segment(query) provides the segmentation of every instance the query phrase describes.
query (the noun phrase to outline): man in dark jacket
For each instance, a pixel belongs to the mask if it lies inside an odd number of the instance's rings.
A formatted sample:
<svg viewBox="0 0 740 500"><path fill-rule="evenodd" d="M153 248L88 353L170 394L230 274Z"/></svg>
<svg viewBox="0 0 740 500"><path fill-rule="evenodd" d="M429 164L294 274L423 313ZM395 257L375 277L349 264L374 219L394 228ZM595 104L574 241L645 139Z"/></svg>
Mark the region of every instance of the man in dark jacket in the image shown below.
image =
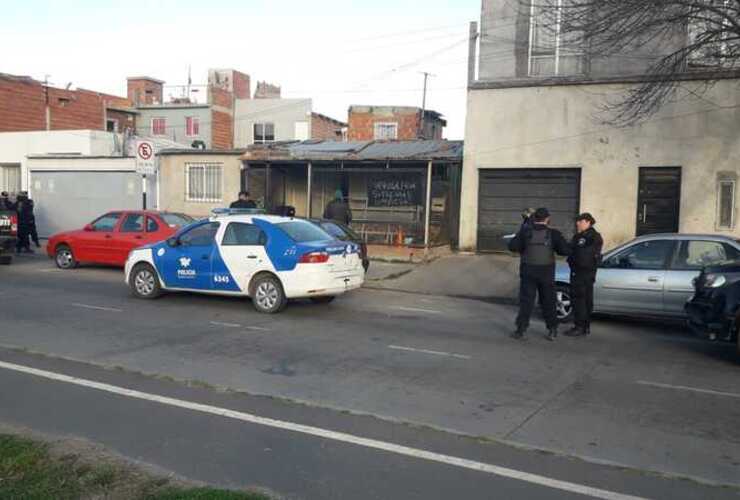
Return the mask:
<svg viewBox="0 0 740 500"><path fill-rule="evenodd" d="M591 213L585 213L578 216L576 220L577 232L571 243L572 253L568 260L571 270L571 290L575 321L575 326L564 335L575 337L590 335L590 322L593 309L593 289L597 273L601 260L603 241L602 236L592 227L596 222Z"/></svg>
<svg viewBox="0 0 740 500"><path fill-rule="evenodd" d="M16 253L23 251L27 253L34 253L30 245L30 238L35 228L34 205L32 200L30 200L26 192L20 192L17 198L16 208L18 216L18 232L16 248Z"/></svg>
<svg viewBox="0 0 740 500"><path fill-rule="evenodd" d="M256 209L257 207L256 203L252 200L250 198L249 192L245 191L239 192L239 198L236 202L231 203L230 208L235 209Z"/></svg>
<svg viewBox="0 0 740 500"><path fill-rule="evenodd" d="M16 211L16 204L11 201L8 193L3 191L0 195L0 210L11 211Z"/></svg>
<svg viewBox="0 0 740 500"><path fill-rule="evenodd" d="M556 308L555 273L555 254L566 256L570 254L570 247L561 232L549 227L550 215L546 208L538 208L531 217L532 221L525 221L520 230L509 244L509 250L521 254L520 279L519 312L516 322L516 329L512 337L522 341L529 326L537 294L540 298L548 332L546 336L547 340L554 341L558 334L558 326Z"/></svg>
<svg viewBox="0 0 740 500"><path fill-rule="evenodd" d="M346 225L350 224L352 220L352 215L350 207L344 200L343 192L340 190L335 191L335 197L326 207L323 218L336 221Z"/></svg>

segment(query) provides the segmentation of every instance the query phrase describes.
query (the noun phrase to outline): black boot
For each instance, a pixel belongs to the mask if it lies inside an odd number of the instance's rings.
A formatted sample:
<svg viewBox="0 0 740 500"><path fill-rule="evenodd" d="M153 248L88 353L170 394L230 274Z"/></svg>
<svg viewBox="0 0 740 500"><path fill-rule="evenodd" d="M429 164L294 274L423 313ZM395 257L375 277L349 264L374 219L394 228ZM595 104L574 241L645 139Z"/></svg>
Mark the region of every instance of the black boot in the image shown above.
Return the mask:
<svg viewBox="0 0 740 500"><path fill-rule="evenodd" d="M579 337L587 335L587 329L583 327L577 326L576 326L564 333L564 335L571 337Z"/></svg>
<svg viewBox="0 0 740 500"><path fill-rule="evenodd" d="M512 339L524 341L526 340L526 335L525 337L526 331L527 329L523 327L519 326L518 326L516 330L510 335Z"/></svg>
<svg viewBox="0 0 740 500"><path fill-rule="evenodd" d="M553 342L555 341L558 335L558 331L557 327L553 327L555 328L550 328L546 336L545 337L546 340Z"/></svg>

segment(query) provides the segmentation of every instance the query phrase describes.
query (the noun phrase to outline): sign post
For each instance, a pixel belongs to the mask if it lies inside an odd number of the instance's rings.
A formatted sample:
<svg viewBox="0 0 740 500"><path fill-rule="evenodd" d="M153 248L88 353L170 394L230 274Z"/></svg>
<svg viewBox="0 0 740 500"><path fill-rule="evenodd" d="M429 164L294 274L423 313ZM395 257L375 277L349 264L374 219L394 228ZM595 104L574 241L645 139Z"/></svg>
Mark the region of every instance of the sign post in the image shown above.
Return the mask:
<svg viewBox="0 0 740 500"><path fill-rule="evenodd" d="M142 175L142 206L145 211L147 208L147 175L156 175L156 166L154 154L154 147L152 142L140 140L136 142L136 172Z"/></svg>

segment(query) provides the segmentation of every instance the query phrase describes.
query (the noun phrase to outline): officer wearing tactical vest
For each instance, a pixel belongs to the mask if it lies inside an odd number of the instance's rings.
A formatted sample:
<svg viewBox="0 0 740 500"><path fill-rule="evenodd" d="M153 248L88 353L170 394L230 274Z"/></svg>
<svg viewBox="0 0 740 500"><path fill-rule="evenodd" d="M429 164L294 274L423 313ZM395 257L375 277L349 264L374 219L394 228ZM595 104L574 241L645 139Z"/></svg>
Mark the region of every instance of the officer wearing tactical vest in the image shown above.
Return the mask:
<svg viewBox="0 0 740 500"><path fill-rule="evenodd" d="M603 244L602 236L592 227L597 222L590 213L583 213L576 218L577 233L571 242L572 254L568 260L571 270L571 289L575 323L575 327L564 334L575 337L590 335L590 321L593 310L593 290L597 272L600 263Z"/></svg>
<svg viewBox="0 0 740 500"><path fill-rule="evenodd" d="M510 250L521 254L519 312L516 322L516 331L512 334L513 338L521 340L525 338L535 303L535 297L539 294L548 331L546 339L553 342L558 334L556 307L555 274L555 253L564 256L570 255L570 246L561 233L555 229L549 227L550 215L546 208L539 208L522 226L520 230L508 245Z"/></svg>

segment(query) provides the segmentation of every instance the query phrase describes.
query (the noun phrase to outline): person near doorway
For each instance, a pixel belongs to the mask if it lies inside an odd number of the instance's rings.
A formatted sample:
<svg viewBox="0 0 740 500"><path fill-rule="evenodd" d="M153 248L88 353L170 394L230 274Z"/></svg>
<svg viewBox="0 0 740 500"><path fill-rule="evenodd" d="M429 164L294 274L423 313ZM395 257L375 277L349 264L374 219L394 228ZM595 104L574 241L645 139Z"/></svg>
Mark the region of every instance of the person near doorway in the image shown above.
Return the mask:
<svg viewBox="0 0 740 500"><path fill-rule="evenodd" d="M20 254L21 252L34 253L31 248L30 239L35 231L34 205L32 200L28 196L27 192L20 192L17 198L16 209L18 216L18 229L16 249L16 253ZM36 234L36 239L38 242L38 237Z"/></svg>
<svg viewBox="0 0 740 500"><path fill-rule="evenodd" d="M230 204L230 208L235 209L256 209L257 207L256 203L252 200L251 200L249 192L245 191L239 192L239 199Z"/></svg>
<svg viewBox="0 0 740 500"><path fill-rule="evenodd" d="M348 225L352 222L352 213L348 203L344 200L344 196L341 189L336 190L334 199L327 204L324 213L324 219L332 220Z"/></svg>
<svg viewBox="0 0 740 500"><path fill-rule="evenodd" d="M574 337L586 336L590 334L590 322L593 309L593 293L596 276L601 259L603 244L603 238L594 227L596 221L590 213L583 213L576 218L577 235L575 234L571 243L572 253L568 259L571 270L571 293L575 322L575 326L564 334Z"/></svg>
<svg viewBox="0 0 740 500"><path fill-rule="evenodd" d="M3 191L0 195L0 210L11 211L16 211L16 204L10 200L10 197L8 192Z"/></svg>
<svg viewBox="0 0 740 500"><path fill-rule="evenodd" d="M555 273L555 255L568 256L571 252L569 244L558 230L549 227L551 213L545 208L538 208L532 216L531 224L523 224L521 229L509 244L509 249L521 255L520 277L519 312L516 321L516 330L511 336L518 340L524 340L535 304L535 298L539 295L548 332L545 336L547 340L554 341L558 334L558 326L556 308Z"/></svg>

